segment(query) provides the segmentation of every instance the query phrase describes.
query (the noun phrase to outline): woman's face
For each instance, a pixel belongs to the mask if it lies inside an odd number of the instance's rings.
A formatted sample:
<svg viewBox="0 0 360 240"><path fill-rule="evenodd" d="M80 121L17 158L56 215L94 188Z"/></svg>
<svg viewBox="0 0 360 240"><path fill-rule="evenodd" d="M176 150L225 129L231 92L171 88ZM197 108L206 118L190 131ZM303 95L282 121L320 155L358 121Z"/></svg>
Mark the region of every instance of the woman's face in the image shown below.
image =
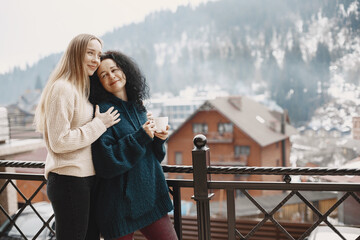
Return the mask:
<svg viewBox="0 0 360 240"><path fill-rule="evenodd" d="M126 77L124 73L116 64L114 60L110 59L106 59L101 62L101 63L97 72L99 78L101 83L105 89L107 91L113 94L113 95L117 95L125 90L126 81Z"/></svg>
<svg viewBox="0 0 360 240"><path fill-rule="evenodd" d="M100 64L100 56L102 48L102 47L99 41L95 39L92 39L88 44L86 51L84 60L85 68L89 76L92 76Z"/></svg>

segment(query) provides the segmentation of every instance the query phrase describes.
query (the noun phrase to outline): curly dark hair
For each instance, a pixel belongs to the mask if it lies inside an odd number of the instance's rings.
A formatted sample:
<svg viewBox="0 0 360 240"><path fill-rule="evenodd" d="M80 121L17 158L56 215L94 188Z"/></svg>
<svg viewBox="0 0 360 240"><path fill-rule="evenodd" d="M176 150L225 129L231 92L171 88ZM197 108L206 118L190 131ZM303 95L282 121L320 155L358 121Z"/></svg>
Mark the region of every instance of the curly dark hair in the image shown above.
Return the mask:
<svg viewBox="0 0 360 240"><path fill-rule="evenodd" d="M127 95L129 101L135 102L140 109L145 110L143 103L143 101L149 97L149 88L147 84L145 76L142 73L140 69L134 60L121 52L117 51L106 51L101 57L101 61L108 59L112 59L116 64L124 73L126 76L126 83L125 87ZM103 102L107 101L112 94L106 91L102 85L99 79L96 71L90 78L91 83L90 86L90 91L89 100L93 105Z"/></svg>

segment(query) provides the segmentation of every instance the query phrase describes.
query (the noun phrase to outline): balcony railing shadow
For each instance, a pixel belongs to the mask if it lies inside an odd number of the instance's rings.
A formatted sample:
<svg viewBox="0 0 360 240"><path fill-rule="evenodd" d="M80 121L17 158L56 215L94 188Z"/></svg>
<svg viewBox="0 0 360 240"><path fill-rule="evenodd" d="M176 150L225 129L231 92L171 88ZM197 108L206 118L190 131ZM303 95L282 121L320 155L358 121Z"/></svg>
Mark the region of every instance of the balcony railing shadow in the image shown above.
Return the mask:
<svg viewBox="0 0 360 240"><path fill-rule="evenodd" d="M360 205L360 183L291 182L291 176L360 176L360 169L324 168L310 168L228 167L210 166L210 151L206 145L206 136L199 135L194 138L194 148L192 152L193 166L177 166L163 165L164 173L183 173L192 174L193 178L188 180L166 179L174 202L173 222L179 239L198 239L202 240L215 239L227 239L231 240L240 239L305 239L320 223L328 226L342 239L346 239L343 235L329 219L333 211L350 198L354 199L359 209ZM43 174L30 174L1 172L0 177L3 182L0 191L1 201L4 201L4 190L10 185L14 187L24 201L23 205L15 215L11 216L6 209L6 204L1 202L0 209L3 214L15 226L23 239L28 239L23 231L16 225L16 220L26 207L31 207L36 214L37 210L33 207L34 199L46 183ZM279 209L295 196L301 200L313 213L316 218L315 222L304 224L300 227L291 223L278 221L275 216ZM242 229L241 224L246 224L244 220L239 224L237 216L236 195L238 191L253 204L262 215L262 219L253 221L254 226L247 230ZM260 175L282 175L285 182L215 181L211 181L209 176L213 174ZM302 191L336 192L341 193L337 200L324 212L320 211L306 196ZM226 218L222 222L212 217L210 210L210 201L214 194L210 192L221 189L226 192ZM264 190L279 191L283 193L283 198L271 209L267 209L248 192L253 190ZM194 189L193 199L196 204L196 217L182 217L181 190L187 188ZM16 185L15 180L39 181L39 186L30 197L25 197ZM44 162L31 162L9 161L0 161L0 167L43 168ZM36 239L44 230L48 230L53 237L54 231L50 223L53 219L53 215L45 220L38 214L43 225L32 239ZM218 228L227 228L219 233L214 230ZM0 238L4 233L6 229L1 229ZM275 227L270 231L269 222ZM192 233L189 233L189 224L191 225Z"/></svg>

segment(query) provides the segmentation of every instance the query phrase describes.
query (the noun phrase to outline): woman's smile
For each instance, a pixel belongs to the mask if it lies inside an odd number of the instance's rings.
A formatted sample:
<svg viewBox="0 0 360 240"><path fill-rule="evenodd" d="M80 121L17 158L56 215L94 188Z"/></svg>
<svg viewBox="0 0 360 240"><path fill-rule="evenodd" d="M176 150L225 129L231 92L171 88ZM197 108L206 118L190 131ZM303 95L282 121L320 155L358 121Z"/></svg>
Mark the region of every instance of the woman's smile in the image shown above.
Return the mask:
<svg viewBox="0 0 360 240"><path fill-rule="evenodd" d="M121 80L117 80L115 81L111 83L110 82L110 86L112 86Z"/></svg>

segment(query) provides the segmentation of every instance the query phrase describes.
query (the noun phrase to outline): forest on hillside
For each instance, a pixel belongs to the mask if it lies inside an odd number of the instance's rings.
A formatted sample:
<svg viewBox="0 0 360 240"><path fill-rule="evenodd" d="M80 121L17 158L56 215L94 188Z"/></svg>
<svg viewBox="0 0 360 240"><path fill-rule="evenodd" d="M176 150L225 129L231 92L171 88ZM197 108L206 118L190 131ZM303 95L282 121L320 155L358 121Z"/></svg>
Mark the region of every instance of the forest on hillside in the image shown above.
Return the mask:
<svg viewBox="0 0 360 240"><path fill-rule="evenodd" d="M155 12L147 16L143 22L124 26L102 36L105 46L104 50L113 49L120 50L133 57L145 73L151 89L151 93L168 92L177 93L187 86L201 87L210 85L218 85L231 94L242 95L264 94L283 108L288 110L291 120L298 125L309 120L316 108L332 99L327 90L333 81L341 77L345 82L359 84L360 62L360 21L359 17L360 7L358 0L319 0L313 1L291 0L287 1L281 0L246 1L242 0L220 0L200 5L194 9L189 6L179 7L176 12L166 11ZM49 74L62 54L55 54L47 57L25 70L15 68L12 72L0 75L1 90L0 95L0 104L12 103L26 90L44 85Z"/></svg>

